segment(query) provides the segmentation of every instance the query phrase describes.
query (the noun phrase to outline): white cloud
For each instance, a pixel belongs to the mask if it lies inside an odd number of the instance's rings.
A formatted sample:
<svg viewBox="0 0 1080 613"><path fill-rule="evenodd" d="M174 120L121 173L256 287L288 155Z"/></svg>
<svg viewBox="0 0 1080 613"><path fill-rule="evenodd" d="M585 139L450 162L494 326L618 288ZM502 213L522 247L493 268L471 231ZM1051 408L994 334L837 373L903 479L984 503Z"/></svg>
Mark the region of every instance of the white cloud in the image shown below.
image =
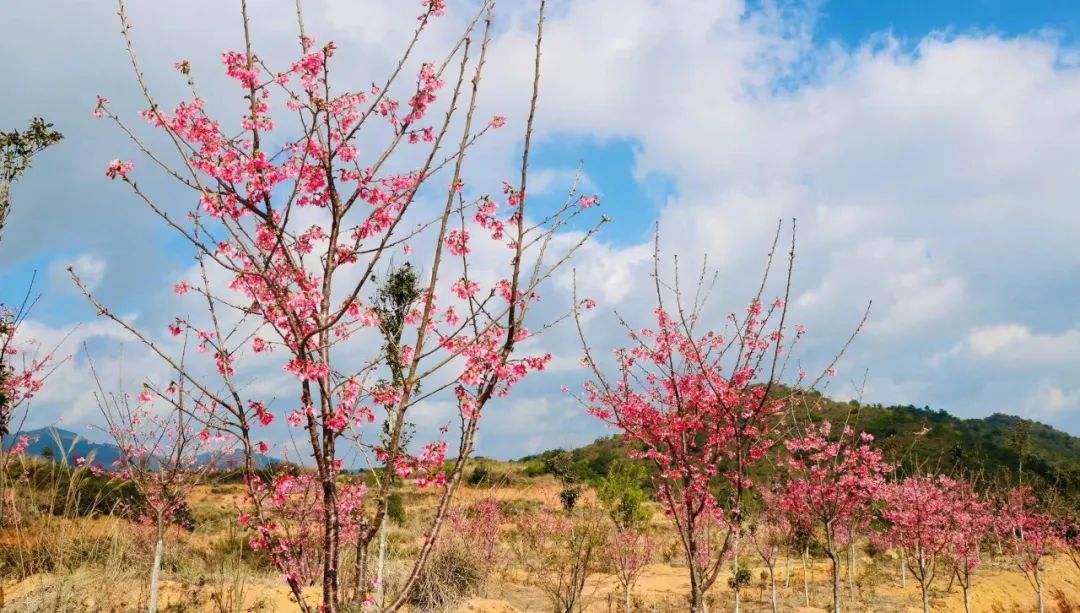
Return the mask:
<svg viewBox="0 0 1080 613"><path fill-rule="evenodd" d="M91 254L81 254L72 259L63 258L56 261L51 265L49 270L51 282L55 285L71 285L70 275L67 269L70 266L89 290L95 290L104 278L107 266L104 258Z"/></svg>

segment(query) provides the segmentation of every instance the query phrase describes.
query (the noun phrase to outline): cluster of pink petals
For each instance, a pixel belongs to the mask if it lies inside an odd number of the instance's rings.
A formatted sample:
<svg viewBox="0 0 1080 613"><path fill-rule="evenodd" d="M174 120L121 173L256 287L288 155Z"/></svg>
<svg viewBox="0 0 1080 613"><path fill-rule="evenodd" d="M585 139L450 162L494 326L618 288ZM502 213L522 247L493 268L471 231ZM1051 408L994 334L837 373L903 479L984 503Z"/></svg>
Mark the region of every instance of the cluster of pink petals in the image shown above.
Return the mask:
<svg viewBox="0 0 1080 613"><path fill-rule="evenodd" d="M126 180L128 172L134 167L133 162L127 161L122 161L118 159L114 159L109 164L104 175L111 179L121 178Z"/></svg>

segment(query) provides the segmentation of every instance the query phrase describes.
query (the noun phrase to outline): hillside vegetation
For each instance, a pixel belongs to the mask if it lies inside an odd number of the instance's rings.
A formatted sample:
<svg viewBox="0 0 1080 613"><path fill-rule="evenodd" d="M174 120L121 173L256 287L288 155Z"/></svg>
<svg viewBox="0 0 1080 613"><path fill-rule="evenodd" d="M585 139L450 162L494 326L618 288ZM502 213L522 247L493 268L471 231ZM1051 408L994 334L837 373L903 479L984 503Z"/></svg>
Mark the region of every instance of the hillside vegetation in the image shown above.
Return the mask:
<svg viewBox="0 0 1080 613"><path fill-rule="evenodd" d="M1035 486L1036 490L1054 492L1073 502L1080 501L1080 439L1045 424L999 413L984 418L962 419L940 410L910 405L886 405L836 401L819 394L810 394L799 417L817 422L828 420L835 425L847 423L855 430L872 434L887 460L897 465L901 475L921 469L964 477L991 486L1015 485L1022 478L1023 482ZM521 458L530 474L572 474L571 478L593 481L607 475L612 464L627 459L627 451L618 436L608 436L575 450L554 449ZM776 468L774 463L762 463L757 469L766 475ZM776 426L784 429L785 421Z"/></svg>

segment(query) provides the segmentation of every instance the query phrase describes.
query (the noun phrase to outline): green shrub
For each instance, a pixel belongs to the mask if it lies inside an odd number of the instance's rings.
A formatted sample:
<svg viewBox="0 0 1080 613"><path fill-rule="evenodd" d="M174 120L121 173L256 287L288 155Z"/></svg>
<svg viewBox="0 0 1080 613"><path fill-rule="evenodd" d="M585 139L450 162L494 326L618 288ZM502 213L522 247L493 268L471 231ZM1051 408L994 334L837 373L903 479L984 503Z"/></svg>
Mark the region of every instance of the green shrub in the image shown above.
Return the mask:
<svg viewBox="0 0 1080 613"><path fill-rule="evenodd" d="M641 483L647 479L645 470L639 465L617 462L611 466L607 476L600 480L597 489L598 499L613 521L621 530L643 525L651 515L646 505L647 497Z"/></svg>
<svg viewBox="0 0 1080 613"><path fill-rule="evenodd" d="M387 516L395 523L402 526L406 520L406 515L402 496L397 493L391 493L387 499Z"/></svg>

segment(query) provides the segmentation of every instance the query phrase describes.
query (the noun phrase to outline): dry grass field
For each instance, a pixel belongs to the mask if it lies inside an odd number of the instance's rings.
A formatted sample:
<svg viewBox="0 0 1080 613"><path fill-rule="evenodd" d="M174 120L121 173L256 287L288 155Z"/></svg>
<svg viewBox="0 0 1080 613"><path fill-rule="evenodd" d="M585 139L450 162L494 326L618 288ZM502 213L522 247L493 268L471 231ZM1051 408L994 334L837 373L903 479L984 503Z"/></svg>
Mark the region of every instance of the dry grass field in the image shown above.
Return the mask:
<svg viewBox="0 0 1080 613"><path fill-rule="evenodd" d="M104 512L81 517L71 514L24 512L0 531L1 610L27 612L121 612L146 608L153 540L150 528ZM189 498L190 524L169 529L159 609L174 612L293 611L292 596L262 556L246 547L246 536L235 520L245 504L242 484L212 484L198 487ZM481 612L552 611L552 603L538 578L524 568L512 548L515 519L544 507L559 508L559 483L549 476L529 478L513 464L500 467L512 478L503 487L465 487L456 501L461 508L485 499L496 499L503 514L498 560L486 577L456 587L433 584L433 590L447 589L447 600L434 610ZM657 543L654 562L645 568L632 593L633 610L654 612L685 611L689 586L687 573L674 534L656 507L647 528ZM856 599L848 611L902 612L920 610L918 586L910 577L902 588L897 557L888 554L872 556L864 552L856 562ZM1024 577L1005 560L991 556L977 577L972 594L972 610L991 613L1024 613L1035 610L1035 596ZM806 613L824 611L830 592L828 560L813 556L805 570L799 557L777 563L780 610ZM395 523L389 534L386 582L391 590L397 576L420 542L419 533L434 501L434 494L403 490L404 522ZM1065 555L1050 558L1044 576L1049 611L1080 611L1080 572ZM581 610L598 613L624 610L622 591L608 564L600 555L585 583ZM754 555L744 554L753 580L742 592L741 611L771 611L763 564ZM934 583L931 603L934 611L964 611L960 591L945 575ZM734 596L723 575L709 595L711 611L733 611ZM577 503L580 510L598 505L594 492L587 490ZM454 557L438 556L435 563L453 570ZM18 486L8 494L25 497L32 493ZM310 588L311 602L318 602L318 587Z"/></svg>

